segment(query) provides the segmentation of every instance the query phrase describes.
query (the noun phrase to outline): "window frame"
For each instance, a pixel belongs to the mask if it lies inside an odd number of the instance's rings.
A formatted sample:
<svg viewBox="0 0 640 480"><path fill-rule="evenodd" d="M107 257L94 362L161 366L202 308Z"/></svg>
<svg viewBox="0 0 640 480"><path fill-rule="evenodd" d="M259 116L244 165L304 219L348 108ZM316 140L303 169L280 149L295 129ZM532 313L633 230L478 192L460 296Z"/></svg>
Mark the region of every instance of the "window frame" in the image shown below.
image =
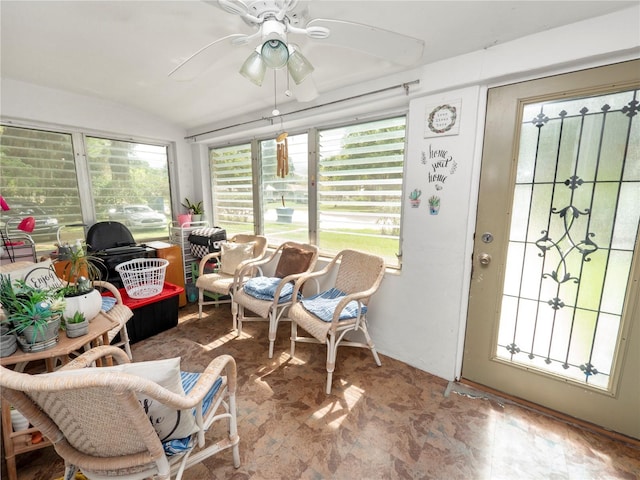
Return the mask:
<svg viewBox="0 0 640 480"><path fill-rule="evenodd" d="M70 135L74 158L82 223L86 225L93 225L97 220L93 191L91 185L89 163L87 158L86 137L93 137L123 142L144 144L162 147L166 149L167 159L167 170L168 176L171 214L170 218L179 208L179 197L176 187L177 172L176 163L176 147L175 142L136 135L128 135L87 128L63 126L56 123L17 119L9 117L0 117L0 124L3 126ZM38 252L43 251L50 252L50 247L49 243L36 242L36 248ZM167 235L159 238L168 239L168 229Z"/></svg>
<svg viewBox="0 0 640 480"><path fill-rule="evenodd" d="M333 122L327 124L286 130L290 136L307 134L308 142L308 180L307 184L308 200L308 231L309 243L318 245L319 227L318 191L317 182L319 167L319 131L341 128L401 117L405 117L404 151L402 169L400 212L400 220L398 228L397 259L396 263L389 263L385 260L386 268L390 270L398 270L402 269L403 235L403 221L405 210L406 176L409 129L409 114L408 110L386 112L378 115ZM212 179L211 158L211 150L228 147L234 145L251 144L252 152L253 186L254 218L255 234L264 235L264 203L262 183L262 166L260 156L260 142L272 140L276 137L277 133L256 135L240 135L221 144L210 142L206 143L209 174ZM335 254L320 250L320 255L329 258ZM212 190L212 200L215 210L215 191Z"/></svg>

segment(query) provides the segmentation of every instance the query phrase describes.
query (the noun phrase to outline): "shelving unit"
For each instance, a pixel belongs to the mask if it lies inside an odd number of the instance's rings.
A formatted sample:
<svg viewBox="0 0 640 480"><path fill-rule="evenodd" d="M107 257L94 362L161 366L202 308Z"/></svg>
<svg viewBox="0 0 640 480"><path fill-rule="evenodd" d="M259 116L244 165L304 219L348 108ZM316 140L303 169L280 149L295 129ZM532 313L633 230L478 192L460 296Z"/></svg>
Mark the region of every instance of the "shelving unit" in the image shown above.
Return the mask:
<svg viewBox="0 0 640 480"><path fill-rule="evenodd" d="M172 221L169 226L169 240L171 244L179 245L182 253L182 259L183 263L185 288L190 284L194 283L191 264L200 260L191 254L188 238L191 232L197 229L209 227L208 221L191 222L188 224L180 224L176 221Z"/></svg>
<svg viewBox="0 0 640 480"><path fill-rule="evenodd" d="M15 465L15 456L44 448L53 444L44 437L39 443L32 443L33 435L39 432L37 429L31 426L25 430L14 431L12 426L9 402L3 399L1 403L3 440L6 460L8 469L7 473L10 480L17 480L17 473Z"/></svg>

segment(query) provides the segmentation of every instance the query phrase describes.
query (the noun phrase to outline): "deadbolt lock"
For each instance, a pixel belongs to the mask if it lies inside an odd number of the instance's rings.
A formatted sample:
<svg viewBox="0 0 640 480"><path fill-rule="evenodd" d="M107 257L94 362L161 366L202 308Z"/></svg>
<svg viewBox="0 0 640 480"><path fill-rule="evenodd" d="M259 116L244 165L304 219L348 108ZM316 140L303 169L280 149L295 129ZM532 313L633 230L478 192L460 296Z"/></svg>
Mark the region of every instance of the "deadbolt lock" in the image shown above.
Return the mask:
<svg viewBox="0 0 640 480"><path fill-rule="evenodd" d="M479 260L480 264L485 266L490 264L492 258L490 254L486 253L481 253L479 257Z"/></svg>

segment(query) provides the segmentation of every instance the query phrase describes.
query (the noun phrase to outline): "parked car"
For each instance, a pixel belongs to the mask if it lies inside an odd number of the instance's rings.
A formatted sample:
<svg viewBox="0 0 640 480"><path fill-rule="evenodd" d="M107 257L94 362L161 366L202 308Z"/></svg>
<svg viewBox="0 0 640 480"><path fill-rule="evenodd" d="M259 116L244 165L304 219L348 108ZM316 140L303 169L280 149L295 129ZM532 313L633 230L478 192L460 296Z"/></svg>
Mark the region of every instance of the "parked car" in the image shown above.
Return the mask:
<svg viewBox="0 0 640 480"><path fill-rule="evenodd" d="M167 224L167 219L165 215L158 212L146 205L122 205L109 210L109 220L121 222L131 229L140 228L164 228Z"/></svg>
<svg viewBox="0 0 640 480"><path fill-rule="evenodd" d="M9 234L24 233L16 229L20 222L26 217L34 217L35 223L34 229L31 235L52 234L56 234L58 229L58 219L49 214L41 207L33 203L7 200L10 210L0 212L0 226L3 232L7 234L7 225Z"/></svg>

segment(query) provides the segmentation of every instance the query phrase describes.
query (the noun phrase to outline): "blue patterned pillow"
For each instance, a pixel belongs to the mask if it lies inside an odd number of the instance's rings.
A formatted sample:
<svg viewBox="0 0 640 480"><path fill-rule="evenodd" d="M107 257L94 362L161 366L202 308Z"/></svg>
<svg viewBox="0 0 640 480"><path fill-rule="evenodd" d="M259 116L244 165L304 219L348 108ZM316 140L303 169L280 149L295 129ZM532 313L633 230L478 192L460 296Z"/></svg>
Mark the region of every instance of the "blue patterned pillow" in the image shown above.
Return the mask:
<svg viewBox="0 0 640 480"><path fill-rule="evenodd" d="M331 289L313 296L304 298L301 301L304 308L325 322L332 322L333 314L338 304L346 295L346 293L336 288ZM354 300L347 304L340 314L339 320L343 320L356 318L358 314L358 302ZM365 314L367 310L367 306L362 304L362 313Z"/></svg>

